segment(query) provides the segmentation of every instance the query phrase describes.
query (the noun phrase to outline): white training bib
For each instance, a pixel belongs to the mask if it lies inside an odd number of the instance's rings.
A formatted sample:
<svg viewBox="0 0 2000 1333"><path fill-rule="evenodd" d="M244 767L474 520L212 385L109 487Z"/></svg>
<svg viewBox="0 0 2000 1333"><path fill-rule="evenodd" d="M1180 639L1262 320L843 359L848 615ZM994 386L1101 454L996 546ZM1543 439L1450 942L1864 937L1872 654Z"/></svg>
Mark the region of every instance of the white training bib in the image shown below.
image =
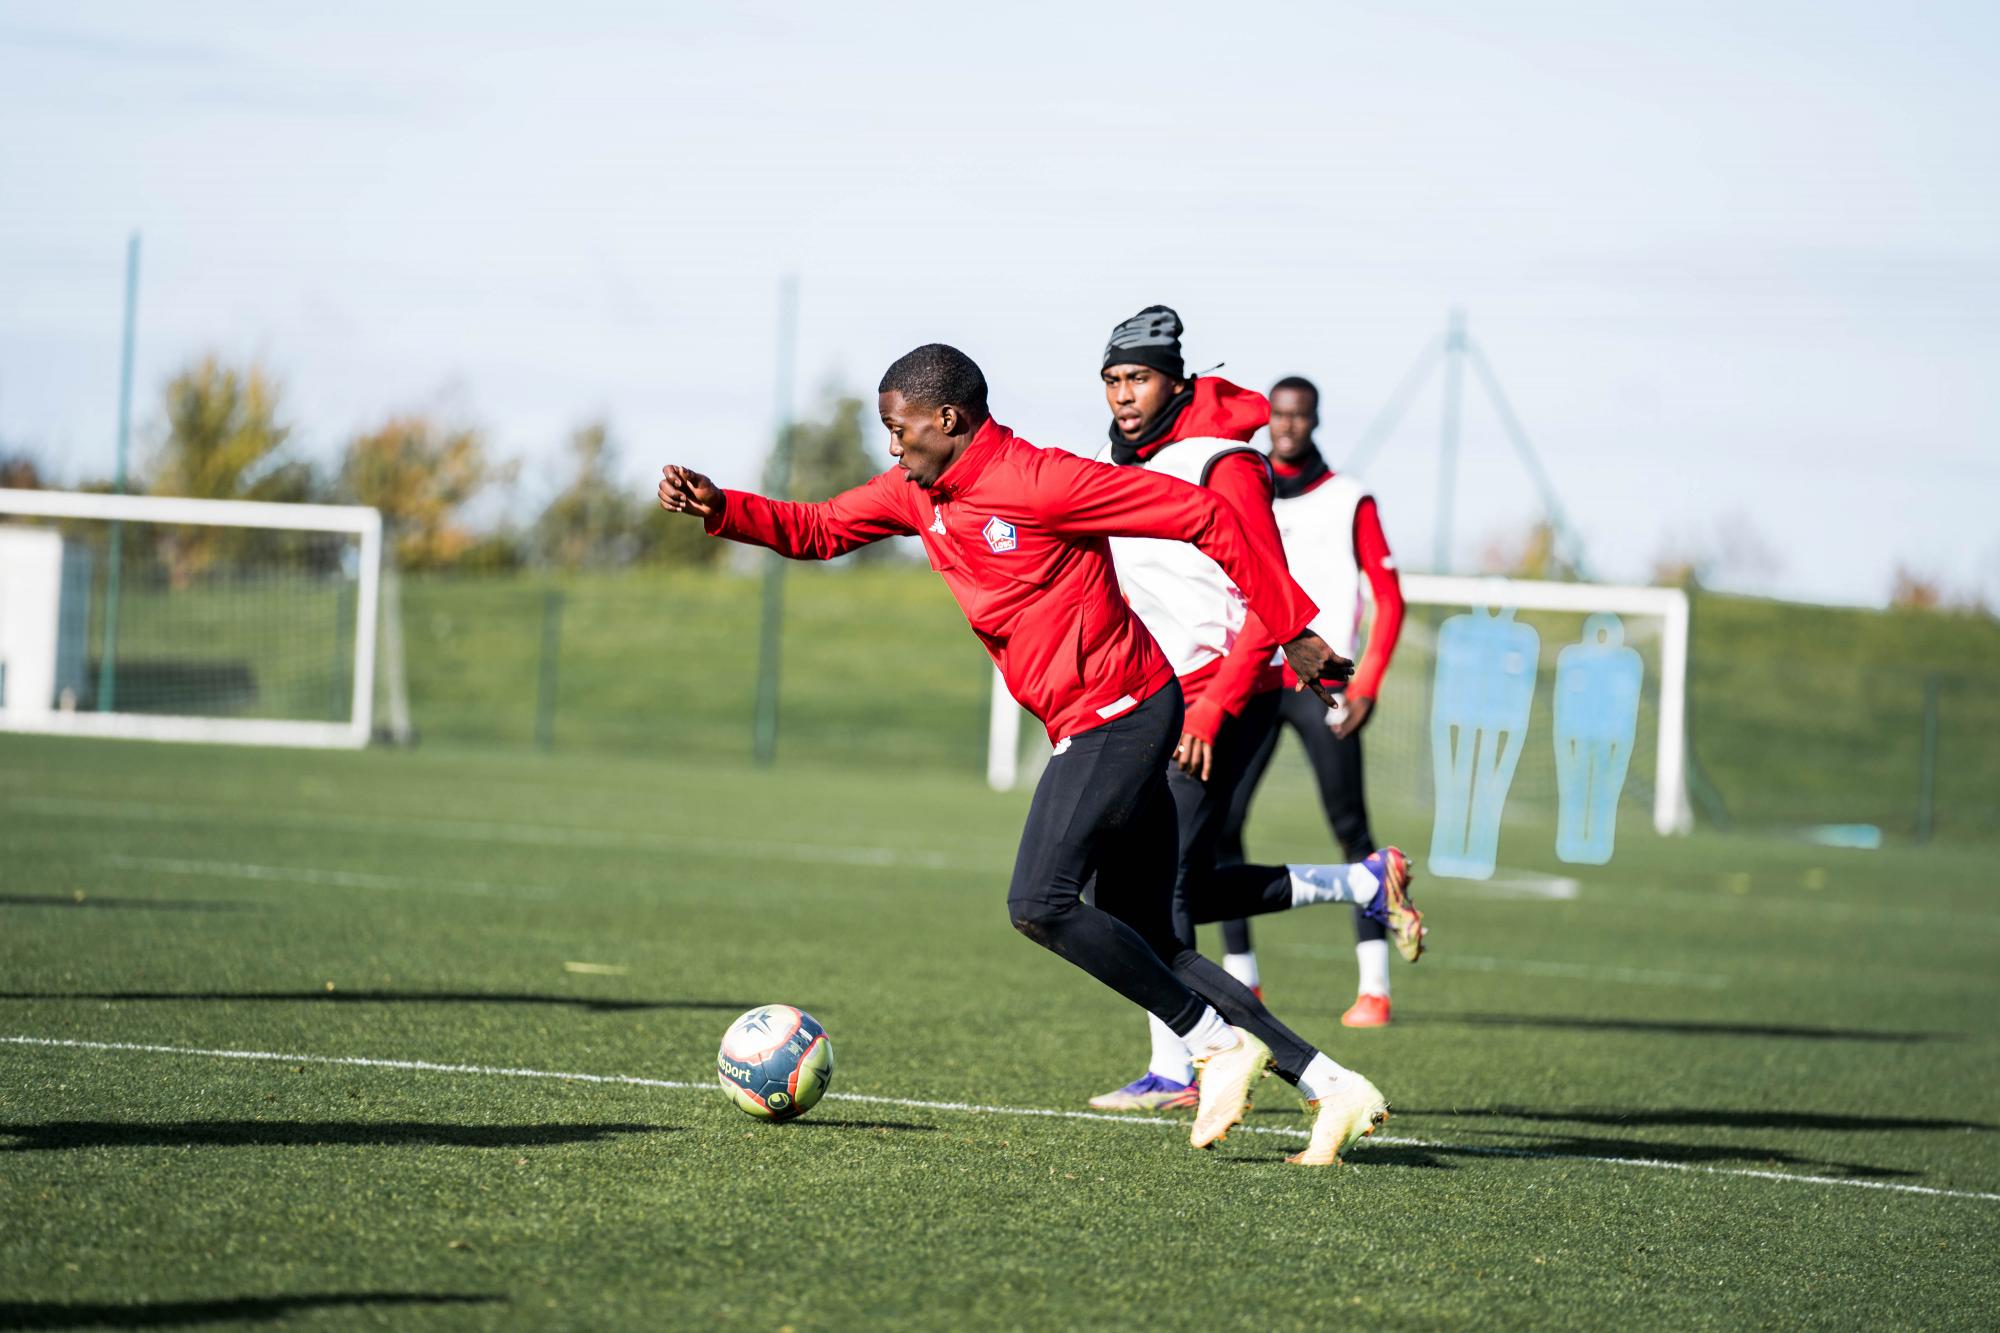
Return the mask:
<svg viewBox="0 0 2000 1333"><path fill-rule="evenodd" d="M1184 677L1227 654L1238 638L1247 615L1247 600L1219 565L1193 545L1175 540L1113 537L1110 542L1116 572L1127 601L1160 646L1177 676ZM1204 437L1175 441L1137 465L1197 485L1204 485L1213 463L1230 452L1246 451L1263 463L1263 455L1244 442ZM1099 454L1099 461L1111 462L1110 445Z"/></svg>
<svg viewBox="0 0 2000 1333"><path fill-rule="evenodd" d="M1301 496L1274 500L1273 509L1292 576L1320 608L1311 626L1341 656L1353 657L1362 611L1363 584L1354 545L1354 527L1357 508L1369 494L1359 480L1336 474Z"/></svg>

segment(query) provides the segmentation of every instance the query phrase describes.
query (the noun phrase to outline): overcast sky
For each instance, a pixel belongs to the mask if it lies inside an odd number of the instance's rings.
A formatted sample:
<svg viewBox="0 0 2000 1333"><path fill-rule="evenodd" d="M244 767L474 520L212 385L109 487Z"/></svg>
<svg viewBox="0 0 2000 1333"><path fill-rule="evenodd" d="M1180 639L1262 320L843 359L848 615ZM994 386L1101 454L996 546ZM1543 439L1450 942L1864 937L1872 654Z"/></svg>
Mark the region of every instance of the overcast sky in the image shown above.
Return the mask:
<svg viewBox="0 0 2000 1333"><path fill-rule="evenodd" d="M1879 604L1899 563L2000 600L2000 6L1988 3L1081 5L458 4L0 3L0 442L37 451L71 482L112 468L124 239L144 232L137 380L143 428L171 371L205 350L260 360L282 379L306 448L324 455L392 410L433 407L484 423L504 451L526 457L522 504L542 493L564 432L596 413L611 419L637 489L669 458L751 483L772 428L779 276L801 275L800 403L832 384L868 394L886 362L921 341L952 341L983 363L999 418L1037 443L1094 450L1108 421L1095 376L1109 327L1152 301L1181 310L1190 362L1255 386L1303 372L1325 386L1321 442L1338 465L1455 304L1461 304L1582 535L1594 577L1642 580L1662 548L1747 533L1772 559L1742 562L1733 583L1789 596ZM1459 567L1535 517L1535 496L1490 410L1470 391L1453 529ZM1435 382L1366 471L1406 568L1429 567L1436 530L1439 396Z"/></svg>

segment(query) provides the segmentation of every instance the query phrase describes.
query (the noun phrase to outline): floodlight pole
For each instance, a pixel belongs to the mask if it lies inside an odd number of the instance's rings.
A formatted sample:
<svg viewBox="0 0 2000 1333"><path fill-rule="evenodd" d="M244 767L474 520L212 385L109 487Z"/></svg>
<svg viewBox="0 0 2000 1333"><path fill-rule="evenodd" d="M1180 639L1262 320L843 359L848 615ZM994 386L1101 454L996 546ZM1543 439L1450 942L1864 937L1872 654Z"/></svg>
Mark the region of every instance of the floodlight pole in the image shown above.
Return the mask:
<svg viewBox="0 0 2000 1333"><path fill-rule="evenodd" d="M760 765L769 765L775 761L779 715L779 676L785 558L771 550L764 556L758 669L753 720L753 760ZM796 275L787 275L781 280L778 334L778 365L776 385L776 438L765 470L764 493L775 499L789 499L792 457L794 364L796 351L798 286Z"/></svg>
<svg viewBox="0 0 2000 1333"><path fill-rule="evenodd" d="M123 495L127 488L127 463L135 336L137 286L141 236L136 230L128 241L121 368L114 483L116 493ZM103 642L96 694L98 712L113 712L115 703L115 662L118 632L122 546L122 521L112 521L108 542Z"/></svg>
<svg viewBox="0 0 2000 1333"><path fill-rule="evenodd" d="M1437 508L1432 571L1440 576L1451 574L1452 520L1456 465L1460 428L1463 368L1466 347L1465 318L1463 307L1452 307L1443 350L1445 358Z"/></svg>

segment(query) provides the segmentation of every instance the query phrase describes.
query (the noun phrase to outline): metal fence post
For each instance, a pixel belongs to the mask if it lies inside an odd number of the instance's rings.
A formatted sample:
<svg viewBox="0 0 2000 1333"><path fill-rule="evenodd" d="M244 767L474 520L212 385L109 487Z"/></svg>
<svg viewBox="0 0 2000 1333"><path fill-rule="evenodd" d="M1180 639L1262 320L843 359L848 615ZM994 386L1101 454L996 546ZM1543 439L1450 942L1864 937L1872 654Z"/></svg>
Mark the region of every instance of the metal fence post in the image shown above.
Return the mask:
<svg viewBox="0 0 2000 1333"><path fill-rule="evenodd" d="M540 657L538 671L538 692L535 728L535 746L544 751L552 748L556 709L562 616L565 597L560 589L548 589L543 595Z"/></svg>
<svg viewBox="0 0 2000 1333"><path fill-rule="evenodd" d="M129 442L140 237L135 231L128 242L114 487L117 494L125 494L127 487L127 459ZM114 712L122 566L122 520L111 521L107 555L105 603L102 644L95 700L97 712Z"/></svg>
<svg viewBox="0 0 2000 1333"><path fill-rule="evenodd" d="M1919 786L1915 837L1919 844L1930 842L1935 827L1935 794L1940 682L1939 674L1931 671L1924 679Z"/></svg>

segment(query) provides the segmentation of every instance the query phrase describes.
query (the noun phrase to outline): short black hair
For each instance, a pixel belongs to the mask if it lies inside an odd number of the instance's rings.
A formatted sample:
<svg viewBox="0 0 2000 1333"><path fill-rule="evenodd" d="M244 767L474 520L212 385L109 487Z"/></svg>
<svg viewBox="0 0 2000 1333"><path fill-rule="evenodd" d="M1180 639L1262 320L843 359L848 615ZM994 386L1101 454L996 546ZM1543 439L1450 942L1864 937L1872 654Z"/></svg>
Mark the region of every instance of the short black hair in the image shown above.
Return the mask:
<svg viewBox="0 0 2000 1333"><path fill-rule="evenodd" d="M1309 379L1302 376L1293 375L1281 379L1272 385L1269 396L1275 395L1280 390L1302 391L1311 395L1316 411L1320 396L1316 385Z"/></svg>
<svg viewBox="0 0 2000 1333"><path fill-rule="evenodd" d="M986 381L979 367L969 356L949 345L933 343L917 347L890 364L878 386L878 393L897 392L914 405L930 408L957 406L976 422L988 416Z"/></svg>

